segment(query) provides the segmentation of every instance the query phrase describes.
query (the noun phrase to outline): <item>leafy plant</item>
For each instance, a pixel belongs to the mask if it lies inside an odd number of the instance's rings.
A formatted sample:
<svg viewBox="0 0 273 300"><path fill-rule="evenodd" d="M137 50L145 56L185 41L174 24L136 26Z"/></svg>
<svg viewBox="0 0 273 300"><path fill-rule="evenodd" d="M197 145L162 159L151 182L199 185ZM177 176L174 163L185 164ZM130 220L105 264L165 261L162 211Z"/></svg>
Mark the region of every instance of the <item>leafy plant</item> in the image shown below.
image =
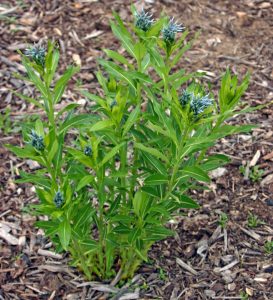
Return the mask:
<svg viewBox="0 0 273 300"><path fill-rule="evenodd" d="M133 8L135 22L129 26L130 32L116 13L111 24L112 32L119 40L126 51L125 55L110 49L103 50L109 59L99 58L101 68L96 74L101 90L98 96L83 89L82 94L94 103L91 107L92 114L77 114L78 104L69 104L56 112L56 105L61 101L65 89L72 76L79 71L78 67L70 66L59 79L55 79L60 54L56 46L50 42L45 50L40 44L30 48L25 54L21 53L27 76L23 79L33 84L41 96L36 99L17 94L27 101L44 110L47 116L45 120L38 119L32 127L25 126L23 135L26 142L25 148L8 145L9 149L19 156L37 161L42 168L32 173L21 173L20 183L29 182L35 185L39 203L31 206L32 213L48 216L48 221L37 221L36 226L43 229L53 242L57 251L69 251L73 266L78 266L89 280L94 277L105 279L113 277L120 270L122 280L132 277L141 262L148 260L148 252L153 244L173 234L168 221L185 209L197 209L200 205L187 194L192 189L204 189L210 181L208 172L228 162L228 157L221 154L208 154L207 150L223 137L241 132L250 132L252 125L235 126L224 123L231 117L254 110L254 108L239 108L240 99L249 84L248 74L239 85L238 79L227 70L222 79L218 100L197 80L202 74L195 72L187 75L184 69L175 70L182 56L191 46L193 41L185 42L188 31L172 19L162 17L156 21L146 12L137 13Z"/></svg>
<svg viewBox="0 0 273 300"><path fill-rule="evenodd" d="M249 295L244 291L240 291L240 299L243 300L248 300L249 299Z"/></svg>
<svg viewBox="0 0 273 300"><path fill-rule="evenodd" d="M264 171L259 169L259 166L254 166L251 168L247 167L249 166L245 166L241 165L239 169L242 175L246 176L253 182L257 182L261 181Z"/></svg>
<svg viewBox="0 0 273 300"><path fill-rule="evenodd" d="M0 132L6 135L7 134L11 132L12 128L11 124L10 115L11 110L10 107L6 107L8 108L5 108L4 112L0 114Z"/></svg>
<svg viewBox="0 0 273 300"><path fill-rule="evenodd" d="M273 252L273 241L266 241L264 245L264 249L267 254L272 254Z"/></svg>
<svg viewBox="0 0 273 300"><path fill-rule="evenodd" d="M228 220L228 215L225 213L221 213L219 219L218 224L219 222L219 224L223 229L226 228L227 224L229 219Z"/></svg>
<svg viewBox="0 0 273 300"><path fill-rule="evenodd" d="M249 213L247 221L247 225L250 227L255 228L259 226L260 225L266 224L265 223L265 222L261 220L255 215L251 213Z"/></svg>

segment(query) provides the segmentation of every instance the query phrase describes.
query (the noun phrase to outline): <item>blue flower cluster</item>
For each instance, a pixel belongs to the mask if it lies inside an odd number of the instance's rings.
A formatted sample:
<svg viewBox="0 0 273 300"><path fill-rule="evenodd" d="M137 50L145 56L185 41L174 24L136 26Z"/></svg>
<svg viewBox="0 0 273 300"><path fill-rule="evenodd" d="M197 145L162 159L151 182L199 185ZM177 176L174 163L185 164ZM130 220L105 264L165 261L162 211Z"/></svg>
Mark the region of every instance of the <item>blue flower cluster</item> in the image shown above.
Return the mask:
<svg viewBox="0 0 273 300"><path fill-rule="evenodd" d="M181 32L182 32L186 29L185 28L182 24L177 24L174 20L174 18L172 18L168 21L170 22L162 29L163 39L165 43L171 45L174 43L175 39L175 37L176 33Z"/></svg>
<svg viewBox="0 0 273 300"><path fill-rule="evenodd" d="M44 140L44 138L43 137L38 135L34 130L32 130L29 136L30 136L31 140L30 142L33 147L37 150L39 151L43 151L45 147Z"/></svg>
<svg viewBox="0 0 273 300"><path fill-rule="evenodd" d="M150 29L154 21L152 18L152 14L148 14L150 13L144 11L144 9L140 10L142 11L136 13L136 17L135 26L139 29L140 29L146 32Z"/></svg>
<svg viewBox="0 0 273 300"><path fill-rule="evenodd" d="M90 146L85 146L84 150L84 154L89 157L91 157L93 152L92 149L92 147Z"/></svg>
<svg viewBox="0 0 273 300"><path fill-rule="evenodd" d="M59 208L63 205L64 201L64 199L63 194L59 191L57 191L53 200L55 205L56 205L57 208Z"/></svg>
<svg viewBox="0 0 273 300"><path fill-rule="evenodd" d="M26 48L25 55L31 57L36 63L37 64L43 67L44 67L45 62L46 50L45 48L40 45L36 44L38 45L33 45L33 46L27 49Z"/></svg>
<svg viewBox="0 0 273 300"><path fill-rule="evenodd" d="M201 96L199 94L195 95L195 94L186 90L184 90L179 100L182 107L185 108L188 103L190 107L190 111L194 114L195 117L204 112L205 110L206 109L213 104L213 100L210 98L209 99L209 95Z"/></svg>

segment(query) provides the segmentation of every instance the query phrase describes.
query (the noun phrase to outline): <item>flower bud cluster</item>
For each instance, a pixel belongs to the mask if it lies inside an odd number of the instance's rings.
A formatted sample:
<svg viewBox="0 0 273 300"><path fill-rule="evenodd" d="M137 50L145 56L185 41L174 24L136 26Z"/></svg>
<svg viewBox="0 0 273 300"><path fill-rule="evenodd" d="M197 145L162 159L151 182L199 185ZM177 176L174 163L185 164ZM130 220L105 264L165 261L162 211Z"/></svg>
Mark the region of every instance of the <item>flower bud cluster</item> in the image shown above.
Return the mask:
<svg viewBox="0 0 273 300"><path fill-rule="evenodd" d="M152 18L152 14L150 14L144 11L144 9L140 10L142 11L136 13L136 18L135 25L137 28L142 30L146 32L150 29L154 21Z"/></svg>
<svg viewBox="0 0 273 300"><path fill-rule="evenodd" d="M85 146L84 150L84 154L89 157L91 157L93 152L92 149L92 147L90 146Z"/></svg>
<svg viewBox="0 0 273 300"><path fill-rule="evenodd" d="M57 208L60 208L64 203L64 199L63 194L59 191L57 191L53 200L53 201Z"/></svg>
<svg viewBox="0 0 273 300"><path fill-rule="evenodd" d="M45 62L46 50L45 48L40 45L33 45L33 46L27 49L26 48L25 55L31 57L34 61L37 64L43 67L44 67Z"/></svg>
<svg viewBox="0 0 273 300"><path fill-rule="evenodd" d="M182 24L177 24L174 20L174 18L172 18L168 21L170 22L164 27L162 31L163 39L166 44L171 45L174 43L175 39L176 33L181 32L182 32L186 29L185 28Z"/></svg>
<svg viewBox="0 0 273 300"><path fill-rule="evenodd" d="M31 144L35 149L39 151L43 151L45 147L44 140L44 138L43 137L38 135L34 130L32 130L30 135L29 135L31 139L30 144L31 142Z"/></svg>
<svg viewBox="0 0 273 300"><path fill-rule="evenodd" d="M194 116L197 116L205 111L205 109L206 109L213 104L213 101L210 97L209 99L209 95L202 96L198 94L196 95L193 93L186 90L184 90L179 100L182 107L185 108L189 103L190 109Z"/></svg>

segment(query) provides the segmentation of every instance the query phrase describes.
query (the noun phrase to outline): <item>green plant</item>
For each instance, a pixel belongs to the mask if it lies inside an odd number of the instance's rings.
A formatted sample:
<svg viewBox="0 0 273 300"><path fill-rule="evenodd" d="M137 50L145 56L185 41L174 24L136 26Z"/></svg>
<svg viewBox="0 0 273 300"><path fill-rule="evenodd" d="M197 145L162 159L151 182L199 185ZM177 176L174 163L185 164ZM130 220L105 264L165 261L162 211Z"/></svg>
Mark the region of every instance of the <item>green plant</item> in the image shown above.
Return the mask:
<svg viewBox="0 0 273 300"><path fill-rule="evenodd" d="M248 300L249 299L249 295L244 291L240 291L240 299L243 300Z"/></svg>
<svg viewBox="0 0 273 300"><path fill-rule="evenodd" d="M3 113L0 114L0 132L6 135L6 134L10 133L12 129L10 115L11 110L10 107L6 107Z"/></svg>
<svg viewBox="0 0 273 300"><path fill-rule="evenodd" d="M266 241L264 245L264 249L267 254L272 254L273 252L273 241Z"/></svg>
<svg viewBox="0 0 273 300"><path fill-rule="evenodd" d="M245 176L247 175L252 182L257 182L261 181L264 171L259 169L259 166L255 166L251 168L247 167L249 166L243 166L243 165L239 167L240 172Z"/></svg>
<svg viewBox="0 0 273 300"><path fill-rule="evenodd" d="M249 212L247 221L247 225L250 227L255 228L259 226L260 225L266 224L265 223L265 222L261 220L255 215Z"/></svg>
<svg viewBox="0 0 273 300"><path fill-rule="evenodd" d="M223 229L226 228L228 221L228 215L225 213L221 213L219 219L218 224L219 222L219 224Z"/></svg>
<svg viewBox="0 0 273 300"><path fill-rule="evenodd" d="M230 117L252 111L257 108L237 108L241 97L248 86L249 76L245 77L240 85L236 77L227 70L223 77L217 101L198 80L203 74L197 73L186 74L184 69L175 70L177 64L192 42L185 43L188 31L165 16L154 22L147 13L138 13L133 9L135 20L130 32L118 15L114 14L115 19L111 24L112 31L127 52L125 56L113 50L103 50L109 59L98 59L102 69L96 73L101 89L100 96L81 90L84 96L95 103L91 108L92 114L77 114L78 104L69 104L57 112L55 107L60 101L70 78L79 71L78 67L70 66L58 80L54 81L59 59L59 51L50 41L46 50L37 45L27 50L27 56L22 53L22 61L28 75L23 79L35 85L41 97L36 99L17 94L27 101L44 110L47 116L45 120L38 119L32 127L26 126L23 134L26 144L24 148L8 145L9 149L19 156L37 161L42 168L32 173L22 173L18 182L30 182L35 185L40 203L31 206L32 214L48 216L48 221L37 221L36 225L44 230L54 243L57 251L69 251L73 266L78 266L88 278L97 277L101 279L112 278L120 269L122 281L132 277L141 262L148 260L148 252L153 244L174 234L167 222L182 209L195 209L199 207L198 203L187 195L188 190L202 188L211 181L207 173L228 162L229 158L221 154L208 154L207 150L223 137L241 132L250 132L252 125L233 126L225 123ZM180 37L175 36L179 32L183 32Z"/></svg>

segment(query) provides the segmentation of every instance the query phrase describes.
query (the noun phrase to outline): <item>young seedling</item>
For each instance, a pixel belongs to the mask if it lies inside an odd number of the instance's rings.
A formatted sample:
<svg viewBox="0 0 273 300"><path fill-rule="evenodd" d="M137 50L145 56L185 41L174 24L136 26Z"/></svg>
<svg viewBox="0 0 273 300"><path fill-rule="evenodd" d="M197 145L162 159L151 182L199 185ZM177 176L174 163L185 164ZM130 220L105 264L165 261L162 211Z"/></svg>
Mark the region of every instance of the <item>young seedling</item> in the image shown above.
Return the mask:
<svg viewBox="0 0 273 300"><path fill-rule="evenodd" d="M273 241L266 241L264 245L264 249L267 254L271 255L273 252Z"/></svg>
<svg viewBox="0 0 273 300"><path fill-rule="evenodd" d="M249 212L247 222L248 227L255 228L259 226L260 225L264 225L265 223L265 222L261 220L255 215Z"/></svg>
<svg viewBox="0 0 273 300"><path fill-rule="evenodd" d="M240 166L239 171L240 169L241 174L245 177L249 178L252 182L257 182L261 181L264 171L259 169L259 166L255 166L251 168L250 168L247 166Z"/></svg>
<svg viewBox="0 0 273 300"><path fill-rule="evenodd" d="M228 220L228 215L225 213L221 213L219 219L219 221L218 222L222 229L226 229L227 225L229 218Z"/></svg>

